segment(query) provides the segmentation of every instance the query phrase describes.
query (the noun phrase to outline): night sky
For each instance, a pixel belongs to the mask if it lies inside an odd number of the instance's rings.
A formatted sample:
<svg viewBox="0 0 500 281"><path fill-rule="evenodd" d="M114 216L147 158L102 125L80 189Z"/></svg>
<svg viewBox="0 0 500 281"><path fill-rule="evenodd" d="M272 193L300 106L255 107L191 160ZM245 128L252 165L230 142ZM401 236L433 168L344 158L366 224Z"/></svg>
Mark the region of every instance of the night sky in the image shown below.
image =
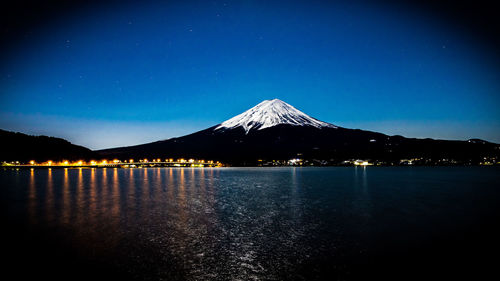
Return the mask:
<svg viewBox="0 0 500 281"><path fill-rule="evenodd" d="M49 16L24 20L19 7L13 7L16 14L4 22L0 68L0 129L61 137L74 143L96 149L143 143L191 133L222 122L266 99L279 98L315 118L344 127L371 130L410 137L456 139L480 138L500 143L500 67L497 45L488 31L461 18L460 11L445 15L439 12L446 9L432 9L414 4L400 5L357 1L353 4L321 1L149 1L145 4L111 1L104 4L90 4L59 8L49 14L46 6L42 12Z"/></svg>

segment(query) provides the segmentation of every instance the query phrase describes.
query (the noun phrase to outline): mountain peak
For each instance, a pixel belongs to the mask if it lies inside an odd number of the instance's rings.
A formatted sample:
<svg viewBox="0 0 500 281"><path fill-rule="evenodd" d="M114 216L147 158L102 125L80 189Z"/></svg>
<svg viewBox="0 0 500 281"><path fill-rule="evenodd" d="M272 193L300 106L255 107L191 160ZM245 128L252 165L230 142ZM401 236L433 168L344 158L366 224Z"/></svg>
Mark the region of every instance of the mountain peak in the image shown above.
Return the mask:
<svg viewBox="0 0 500 281"><path fill-rule="evenodd" d="M279 99L274 99L270 100L265 100L248 110L222 123L214 129L231 129L241 127L248 133L252 129L260 130L282 124L286 124L296 126L312 126L318 128L326 127L337 128L337 127L331 124L317 120L298 110L294 107Z"/></svg>

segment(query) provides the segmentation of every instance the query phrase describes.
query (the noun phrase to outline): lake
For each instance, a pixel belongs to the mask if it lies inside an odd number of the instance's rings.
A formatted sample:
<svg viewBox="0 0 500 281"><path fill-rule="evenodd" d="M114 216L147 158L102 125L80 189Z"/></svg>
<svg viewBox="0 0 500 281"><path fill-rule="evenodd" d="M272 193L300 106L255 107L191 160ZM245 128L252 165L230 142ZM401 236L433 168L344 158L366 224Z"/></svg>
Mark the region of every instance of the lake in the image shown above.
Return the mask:
<svg viewBox="0 0 500 281"><path fill-rule="evenodd" d="M3 229L4 273L15 274L18 278L48 277L54 280L94 279L173 280L355 280L375 277L389 279L446 279L457 277L483 278L496 272L498 257L490 258L488 254L498 255L499 246L500 190L500 168L495 167L280 167L276 168L206 168L70 169L0 170Z"/></svg>

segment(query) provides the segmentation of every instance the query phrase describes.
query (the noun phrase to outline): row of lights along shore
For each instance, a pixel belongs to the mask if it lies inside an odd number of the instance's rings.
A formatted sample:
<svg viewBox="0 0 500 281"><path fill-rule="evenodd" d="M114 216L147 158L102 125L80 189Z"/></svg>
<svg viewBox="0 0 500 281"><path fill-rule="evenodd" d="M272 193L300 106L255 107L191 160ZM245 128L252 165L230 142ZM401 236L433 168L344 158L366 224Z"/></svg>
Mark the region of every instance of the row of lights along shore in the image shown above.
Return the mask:
<svg viewBox="0 0 500 281"><path fill-rule="evenodd" d="M169 158L163 160L159 158L149 160L146 158L144 159L140 159L136 162L134 159L124 160L120 160L116 159L112 160L91 160L87 162L83 160L73 161L64 160L62 161L54 161L50 160L43 162L38 163L34 160L29 161L29 163L21 163L17 161L5 164L27 166L94 166L117 165L130 165L153 164L172 164L176 163L187 164L201 164L218 165L222 164L218 161L198 159L186 159L182 158L178 159Z"/></svg>

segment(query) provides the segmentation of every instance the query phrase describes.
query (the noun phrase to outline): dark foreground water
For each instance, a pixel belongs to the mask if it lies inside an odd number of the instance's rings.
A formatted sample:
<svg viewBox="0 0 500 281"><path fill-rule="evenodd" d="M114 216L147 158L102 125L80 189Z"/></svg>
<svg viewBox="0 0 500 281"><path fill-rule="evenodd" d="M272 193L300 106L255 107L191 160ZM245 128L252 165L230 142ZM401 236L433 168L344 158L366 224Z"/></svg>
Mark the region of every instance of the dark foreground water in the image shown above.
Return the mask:
<svg viewBox="0 0 500 281"><path fill-rule="evenodd" d="M13 274L18 278L47 277L60 280L89 279L188 280L347 280L379 278L406 280L415 278L446 279L457 277L479 278L497 273L500 235L496 228L500 221L500 169L493 167L337 167L333 168L204 168L94 169L0 170L2 210L2 254L7 261L2 264L4 274Z"/></svg>

